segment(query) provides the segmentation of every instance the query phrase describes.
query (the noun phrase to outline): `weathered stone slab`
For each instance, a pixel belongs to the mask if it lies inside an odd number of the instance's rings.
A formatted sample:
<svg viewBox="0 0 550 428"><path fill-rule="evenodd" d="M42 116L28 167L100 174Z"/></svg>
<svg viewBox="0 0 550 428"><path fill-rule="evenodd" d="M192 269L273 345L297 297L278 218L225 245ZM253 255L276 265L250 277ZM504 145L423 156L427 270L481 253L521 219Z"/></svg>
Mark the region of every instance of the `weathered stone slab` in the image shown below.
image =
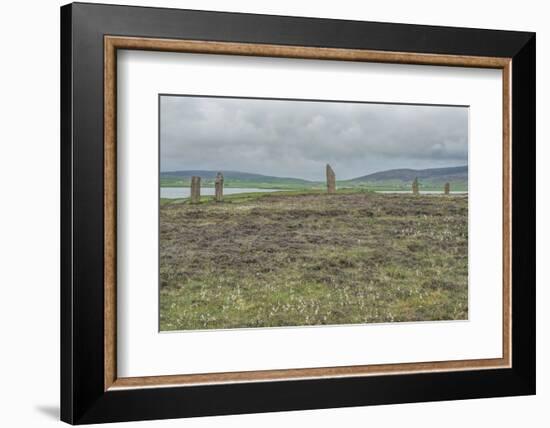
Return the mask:
<svg viewBox="0 0 550 428"><path fill-rule="evenodd" d="M336 192L336 179L335 174L333 170L329 164L327 164L326 167L327 193L331 194Z"/></svg>
<svg viewBox="0 0 550 428"><path fill-rule="evenodd" d="M414 195L419 195L419 185L418 178L416 177L413 182L412 185L412 191Z"/></svg>
<svg viewBox="0 0 550 428"><path fill-rule="evenodd" d="M197 176L192 176L191 181L191 203L199 203L200 201L200 186L201 178Z"/></svg>
<svg viewBox="0 0 550 428"><path fill-rule="evenodd" d="M222 173L218 171L218 173L215 180L215 201L219 202L223 201L223 189L224 177Z"/></svg>
<svg viewBox="0 0 550 428"><path fill-rule="evenodd" d="M445 183L444 188L444 193L445 195L449 195L450 193L450 183L446 182L448 183Z"/></svg>

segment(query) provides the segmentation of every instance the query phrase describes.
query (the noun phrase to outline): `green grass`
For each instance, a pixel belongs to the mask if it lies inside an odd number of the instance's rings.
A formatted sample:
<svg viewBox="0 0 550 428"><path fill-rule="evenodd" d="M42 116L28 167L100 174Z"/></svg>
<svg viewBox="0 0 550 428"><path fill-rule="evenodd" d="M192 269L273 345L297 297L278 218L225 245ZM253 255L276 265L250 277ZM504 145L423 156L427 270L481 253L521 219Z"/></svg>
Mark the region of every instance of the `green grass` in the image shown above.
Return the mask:
<svg viewBox="0 0 550 428"><path fill-rule="evenodd" d="M271 195L274 196L295 196L318 195L325 195L327 190L313 189L281 190L282 189L275 192L257 192L241 193L228 195L224 195L223 203L226 204L242 203L257 200ZM189 198L161 198L160 200L161 206L172 204L190 204ZM370 192L370 190L363 188L346 188L342 189L338 189L336 193L341 194L361 193ZM202 195L199 204L205 204L214 203L214 196L210 195Z"/></svg>
<svg viewBox="0 0 550 428"><path fill-rule="evenodd" d="M246 188L269 189L294 190L302 191L315 190L322 191L326 189L326 184L323 182L313 182L309 185L301 183L295 183L284 179L276 180L276 179L266 182L250 180L229 179L225 178L224 187L229 188ZM337 186L340 188L393 191L398 190L411 190L411 183L396 180L392 180L369 182L354 182L353 181L337 181ZM160 184L161 187L190 187L190 179L173 177L161 177ZM420 180L420 189L432 191L437 190L443 191L444 183L435 181L425 180ZM467 191L467 181L450 181L451 191ZM201 179L201 186L213 188L215 180Z"/></svg>
<svg viewBox="0 0 550 428"><path fill-rule="evenodd" d="M300 190L313 189L317 188L321 189L326 186L322 183L312 183L312 185L305 185L302 183L285 180L278 180L265 181L230 179L226 178L224 181L224 187L229 188L248 188L271 189L279 189ZM168 177L161 177L160 182L160 187L190 187L190 179L186 178ZM202 178L201 181L201 187L209 187L213 188L215 185L215 180Z"/></svg>
<svg viewBox="0 0 550 428"><path fill-rule="evenodd" d="M398 181L382 181L378 182L369 182L353 185L345 183L340 184L340 187L350 186L350 188L361 189L365 189L373 191L411 191L412 187L411 183L405 183ZM420 191L443 191L444 183L425 181L419 181L420 187ZM467 182L459 181L454 182L450 182L450 191L467 192L468 190Z"/></svg>
<svg viewBox="0 0 550 428"><path fill-rule="evenodd" d="M291 191L259 194L255 193L226 196L223 203L216 203L208 196L195 206L184 200L161 200L160 311L161 330L229 328L467 319L468 310L467 269L467 196L423 196L378 194L358 189L343 189L333 196L317 191Z"/></svg>

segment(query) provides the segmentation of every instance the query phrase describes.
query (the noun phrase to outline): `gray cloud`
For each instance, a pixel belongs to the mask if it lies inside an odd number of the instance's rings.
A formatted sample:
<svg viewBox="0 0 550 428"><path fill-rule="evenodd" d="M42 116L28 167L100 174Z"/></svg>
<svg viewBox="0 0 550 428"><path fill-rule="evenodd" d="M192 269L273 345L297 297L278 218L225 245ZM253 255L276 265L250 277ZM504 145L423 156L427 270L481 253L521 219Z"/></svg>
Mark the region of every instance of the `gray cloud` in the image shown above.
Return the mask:
<svg viewBox="0 0 550 428"><path fill-rule="evenodd" d="M230 170L313 179L323 179L325 163L331 163L339 179L345 179L392 168L423 168L466 165L468 157L468 108L459 107L299 101L167 96L161 96L161 171L193 169Z"/></svg>

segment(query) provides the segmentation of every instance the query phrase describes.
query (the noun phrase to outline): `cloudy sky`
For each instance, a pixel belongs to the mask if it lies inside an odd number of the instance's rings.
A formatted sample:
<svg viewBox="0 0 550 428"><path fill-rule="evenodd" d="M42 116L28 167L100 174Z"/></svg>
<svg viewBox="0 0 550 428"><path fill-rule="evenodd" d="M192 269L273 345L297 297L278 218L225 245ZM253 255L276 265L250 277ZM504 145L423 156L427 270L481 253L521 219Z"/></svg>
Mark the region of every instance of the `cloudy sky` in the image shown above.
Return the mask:
<svg viewBox="0 0 550 428"><path fill-rule="evenodd" d="M397 168L426 168L467 165L468 155L468 109L464 107L429 106L333 102L321 102L226 98L213 98L189 96L161 96L160 130L161 171L188 170L230 170L278 176L322 180L325 174L325 164L330 163L339 179L348 179L378 171Z"/></svg>

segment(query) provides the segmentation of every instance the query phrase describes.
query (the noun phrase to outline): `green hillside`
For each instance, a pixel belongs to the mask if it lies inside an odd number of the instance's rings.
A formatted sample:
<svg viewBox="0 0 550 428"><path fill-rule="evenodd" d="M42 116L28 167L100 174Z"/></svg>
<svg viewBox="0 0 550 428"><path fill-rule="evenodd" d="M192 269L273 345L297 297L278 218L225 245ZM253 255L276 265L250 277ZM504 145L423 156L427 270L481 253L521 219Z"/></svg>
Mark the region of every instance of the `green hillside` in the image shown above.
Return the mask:
<svg viewBox="0 0 550 428"><path fill-rule="evenodd" d="M413 179L418 178L421 190L441 190L445 183L449 182L453 191L468 191L468 166L425 169L418 170L412 169L396 169L383 171L347 180L337 180L337 188L359 188L369 190L410 190ZM325 189L325 181L313 181L290 177L279 177L236 171L222 171L224 175L224 186L230 188L249 188L295 190ZM180 171L161 172L160 177L161 187L180 187L189 186L192 175L201 177L201 187L214 187L214 181L218 171L208 170L186 170Z"/></svg>
<svg viewBox="0 0 550 428"><path fill-rule="evenodd" d="M222 171L224 178L224 186L228 187L272 189L303 189L322 188L324 183L317 182L296 178L271 176L235 171ZM178 171L162 172L160 176L161 187L174 187L189 186L192 175L201 177L201 186L206 187L214 187L214 182L218 171L204 170L187 170L185 171Z"/></svg>
<svg viewBox="0 0 550 428"><path fill-rule="evenodd" d="M338 182L340 187L354 187L358 186L378 190L410 190L411 185L415 178L418 178L421 189L428 190L440 190L448 181L453 191L466 191L468 187L468 166L461 166L457 167L437 168L414 170L416 169L397 169L382 171L348 180Z"/></svg>

